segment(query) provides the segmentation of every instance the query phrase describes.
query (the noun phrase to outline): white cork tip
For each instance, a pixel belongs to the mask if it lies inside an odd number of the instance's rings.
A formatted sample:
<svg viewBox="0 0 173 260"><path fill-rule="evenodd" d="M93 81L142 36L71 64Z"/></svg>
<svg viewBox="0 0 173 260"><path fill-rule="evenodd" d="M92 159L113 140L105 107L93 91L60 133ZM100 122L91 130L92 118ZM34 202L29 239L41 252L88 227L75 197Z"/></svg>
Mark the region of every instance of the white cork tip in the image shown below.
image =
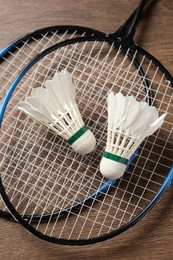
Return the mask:
<svg viewBox="0 0 173 260"><path fill-rule="evenodd" d="M92 132L88 129L85 133L76 140L71 146L75 152L80 153L78 154L84 155L89 153L93 151L96 145L96 141L95 137Z"/></svg>
<svg viewBox="0 0 173 260"><path fill-rule="evenodd" d="M102 175L108 179L113 179L115 180L120 178L124 173L126 169L126 165L122 163L117 162L113 160L103 157L102 158L100 164L100 171Z"/></svg>

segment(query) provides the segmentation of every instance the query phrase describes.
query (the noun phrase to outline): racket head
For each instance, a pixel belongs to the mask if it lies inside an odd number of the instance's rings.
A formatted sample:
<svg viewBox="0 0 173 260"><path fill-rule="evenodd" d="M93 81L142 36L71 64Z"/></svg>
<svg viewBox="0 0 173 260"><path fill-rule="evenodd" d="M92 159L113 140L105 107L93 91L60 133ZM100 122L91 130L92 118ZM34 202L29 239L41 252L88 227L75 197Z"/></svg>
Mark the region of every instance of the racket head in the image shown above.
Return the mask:
<svg viewBox="0 0 173 260"><path fill-rule="evenodd" d="M173 117L171 104L173 91L171 86L172 78L170 74L159 61L147 52L134 43L131 47L123 46L123 42L107 37L85 37L65 41L52 46L33 59L17 77L3 103L4 108L1 118L4 116L2 123L2 131L5 135L4 126L10 129L11 125L6 121L17 120L18 128L24 118L16 109L17 104L29 94L31 89L43 85L46 79L53 76L54 72L66 68L72 75L77 88L77 101L83 117L95 134L97 139L97 147L93 153L84 158L75 155L71 156L71 150L60 140L56 144L56 155L54 162L57 167L58 156L65 166L64 159L68 161L68 170L64 171L59 164L61 171L56 172L54 182L49 183L50 172L45 181L50 192L53 184L53 192L60 191L55 197L54 209L60 207L67 208L68 203L72 202L63 218L56 215L56 220L51 217L42 223L42 217L34 224L31 220L28 222L23 218L24 214L18 207L20 201L24 200L28 208L24 208L24 212L31 209L34 213L39 209L30 207L32 203L45 209L41 215L45 213L46 206L52 206L52 193L43 193L43 190L35 190L31 182L21 180L22 173L20 168L20 177L16 175L16 170L13 166L10 175L11 181L17 179L22 181L16 185L24 187L18 193L14 188L12 194L8 187L7 174L1 173L1 193L6 204L16 219L32 233L45 240L56 243L78 245L99 242L119 234L133 225L143 217L159 199L171 181L173 175L171 151L173 141L172 130ZM79 196L79 201L88 196L95 187L100 188L105 182L99 171L99 164L105 146L107 130L106 93L111 89L115 92L121 91L125 94L131 94L139 100L148 100L144 79L130 57L135 57L144 71L152 93L152 105L155 105L161 114L167 112L166 121L156 134L146 139L140 148L138 153L122 178L112 185L99 197L93 198L89 206L83 203L77 211L73 212L72 208ZM41 125L39 132L50 136L46 140L42 135L34 141L38 144L38 140L44 141L45 145L49 142L50 146L48 150L51 155L55 153L50 147L55 146L55 141L51 142L50 133L43 130ZM38 134L38 125L28 120L23 124L25 130L29 129L33 123L32 131ZM17 142L21 148L20 141L25 142L24 148L28 145L26 138L19 138ZM21 150L22 156L26 156L27 152L16 147L15 151ZM35 192L44 196L39 206L40 197L35 196ZM43 172L33 177L40 182L39 176L43 176ZM16 139L15 128L12 137L12 143ZM35 149L35 144L33 140L32 149L29 142L30 151ZM23 131L23 135L34 137L29 133ZM45 173L50 161L48 160L46 168L41 170ZM6 157L2 158L4 165L11 165L5 162ZM25 172L29 166L27 165L21 169ZM66 181L61 184L61 176ZM62 187L66 187L66 192L62 191ZM61 149L57 152L57 145ZM19 195L16 202L14 198ZM6 150L12 145L7 145ZM34 176L29 171L28 175ZM27 189L32 190L27 194ZM40 146L44 151L44 145ZM15 166L21 164L15 162ZM19 158L16 153L15 158ZM27 156L30 158L30 152ZM15 100L16 104L12 105Z"/></svg>

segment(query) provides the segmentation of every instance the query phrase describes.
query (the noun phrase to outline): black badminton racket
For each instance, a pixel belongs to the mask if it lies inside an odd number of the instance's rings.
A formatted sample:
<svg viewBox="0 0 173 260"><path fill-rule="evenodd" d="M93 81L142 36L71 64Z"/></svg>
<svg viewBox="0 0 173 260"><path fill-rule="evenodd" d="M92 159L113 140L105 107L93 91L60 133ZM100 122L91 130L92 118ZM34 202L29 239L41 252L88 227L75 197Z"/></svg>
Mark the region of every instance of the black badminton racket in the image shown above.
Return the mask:
<svg viewBox="0 0 173 260"><path fill-rule="evenodd" d="M2 86L0 94L1 100L4 95L9 88L15 78L26 64L35 56L40 52L50 46L58 42L66 39L73 38L78 36L95 35L95 34L99 35L103 35L105 34L90 28L75 26L70 26L66 25L64 26L54 26L40 29L23 36L14 41L1 50L0 55L0 70L1 80ZM0 216L3 217L13 219L13 216L8 212L6 207L1 199L0 204ZM135 14L136 9L123 26L125 29L126 25L130 22ZM32 216L32 220L38 219L39 216L35 215L37 216ZM30 215L26 215L24 219L30 219ZM108 186L104 185L103 191ZM124 28L119 28L118 32L123 29ZM92 195L90 194L89 198L92 198L93 193ZM136 61L136 65L138 65L136 60L134 60L134 64ZM144 74L141 68L140 70L141 73ZM145 82L145 83L147 87L147 82ZM47 214L44 216L47 217ZM76 208L76 204L74 208ZM100 192L103 190L101 189Z"/></svg>
<svg viewBox="0 0 173 260"><path fill-rule="evenodd" d="M172 146L173 142L172 129L173 116L172 105L172 77L163 65L155 58L132 41L139 16L146 1L141 1L138 11L126 29L124 34L102 37L96 36L71 39L54 45L42 52L25 67L12 84L1 105L1 126L4 142L2 157L1 180L0 185L2 197L14 217L26 228L32 233L45 240L56 243L75 245L80 245L99 242L115 236L126 230L136 223L147 213L163 194L173 177L172 158ZM165 122L158 132L145 140L134 159L130 164L124 176L106 190L104 196L94 196L88 205L84 200L106 182L99 172L99 164L106 144L107 126L106 122L107 118L106 96L109 90L116 92L120 91L125 94L131 94L139 100L144 100L157 107L160 114L167 112L167 116ZM66 68L71 73L77 87L77 101L83 117L97 138L97 146L94 152L84 157L74 153L62 140L31 119L27 117L17 109L18 103L30 94L31 89L44 85L45 80L52 78L55 72ZM46 212L52 212L48 219L42 218ZM35 223L31 220L37 213L39 217ZM74 204L82 202L79 208L74 210ZM29 213L30 217L29 222L23 217ZM53 217L53 213L58 209L60 213ZM64 216L60 215L65 208Z"/></svg>

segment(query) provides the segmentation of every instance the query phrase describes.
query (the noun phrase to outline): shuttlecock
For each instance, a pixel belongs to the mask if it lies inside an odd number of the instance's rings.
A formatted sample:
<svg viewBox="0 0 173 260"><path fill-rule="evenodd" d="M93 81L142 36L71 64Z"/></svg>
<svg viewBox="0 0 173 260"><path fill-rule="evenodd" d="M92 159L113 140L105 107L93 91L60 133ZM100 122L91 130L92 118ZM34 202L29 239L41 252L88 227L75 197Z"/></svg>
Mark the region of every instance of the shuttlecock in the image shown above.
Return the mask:
<svg viewBox="0 0 173 260"><path fill-rule="evenodd" d="M31 95L27 97L24 101L19 103L18 108L26 114L33 118L47 127L53 131L58 135L64 138L71 146L75 151L83 155L92 152L96 144L96 140L93 134L87 127L84 123L75 100L75 87L72 81L71 75L65 70L54 74L53 80L47 80L45 83L45 87L39 87L32 90Z"/></svg>
<svg viewBox="0 0 173 260"><path fill-rule="evenodd" d="M132 96L123 96L120 92L116 94L110 92L107 99L108 107L108 128L106 148L100 163L100 171L102 175L109 179L117 179L121 177L124 173L126 169L129 160L133 154L142 142L146 137L151 135L163 124L166 113L159 117L156 109L154 106L150 106L145 102L139 102Z"/></svg>

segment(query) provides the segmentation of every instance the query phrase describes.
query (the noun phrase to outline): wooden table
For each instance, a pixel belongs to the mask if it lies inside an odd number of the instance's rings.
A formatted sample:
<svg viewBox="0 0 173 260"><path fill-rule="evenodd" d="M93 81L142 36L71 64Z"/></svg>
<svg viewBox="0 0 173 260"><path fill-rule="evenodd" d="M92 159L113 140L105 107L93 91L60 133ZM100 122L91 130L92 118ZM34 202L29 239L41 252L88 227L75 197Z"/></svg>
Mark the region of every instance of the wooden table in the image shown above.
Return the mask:
<svg viewBox="0 0 173 260"><path fill-rule="evenodd" d="M169 260L173 259L173 191L173 183L166 192L161 200L141 222L126 232L110 240L98 244L81 247L74 247L51 244L40 240L27 232L19 224L0 219L0 259L10 260L17 259L81 259L124 259L141 260L145 259L156 260ZM30 31L43 27L59 24L81 25L94 28L108 33L116 30L130 14L138 2L137 0L113 0L106 1L102 0L34 0L27 1L11 0L1 1L0 16L1 33L0 34L0 48L17 37ZM173 75L173 0L160 0L154 5L150 14L146 13L143 20L140 24L136 36L136 41L140 43L145 48L158 58L169 70Z"/></svg>

